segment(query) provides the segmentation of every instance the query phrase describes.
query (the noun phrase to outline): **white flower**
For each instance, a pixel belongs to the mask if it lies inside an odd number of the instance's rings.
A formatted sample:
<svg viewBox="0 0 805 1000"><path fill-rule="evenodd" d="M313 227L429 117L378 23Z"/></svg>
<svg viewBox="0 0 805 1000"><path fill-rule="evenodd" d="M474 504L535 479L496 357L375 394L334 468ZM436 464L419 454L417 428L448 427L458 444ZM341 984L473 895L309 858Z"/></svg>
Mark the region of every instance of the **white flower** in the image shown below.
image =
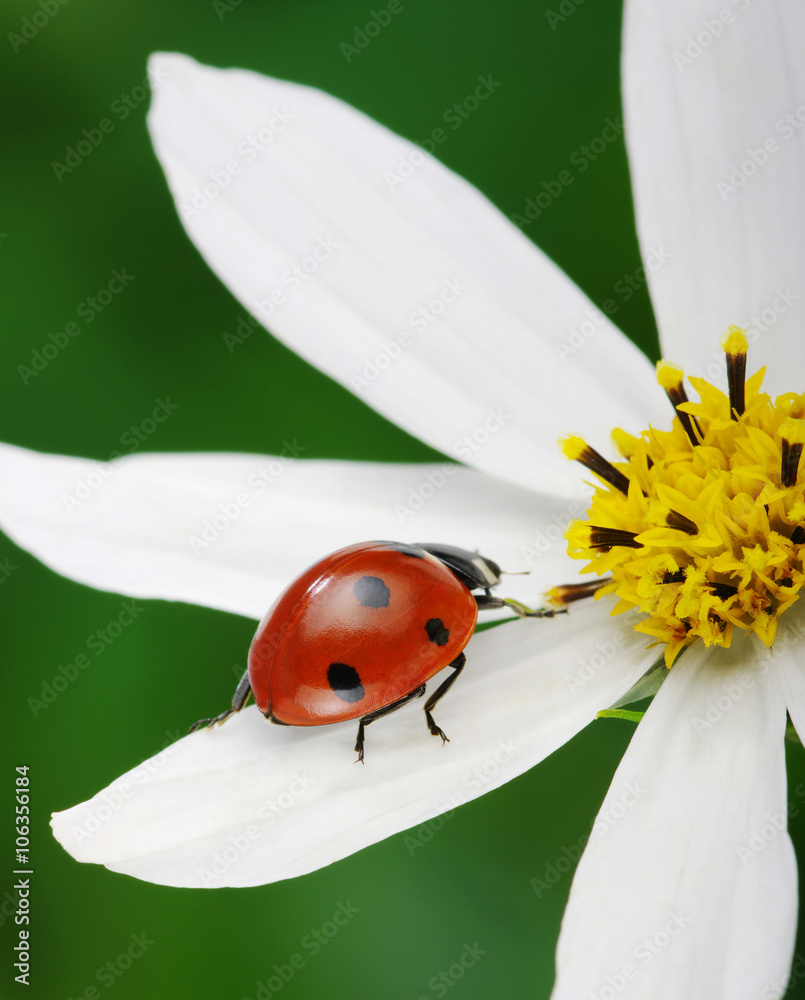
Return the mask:
<svg viewBox="0 0 805 1000"><path fill-rule="evenodd" d="M601 446L611 427L667 426L670 414L647 361L562 273L471 187L422 152L325 94L242 71L210 70L181 55L159 55L150 69L161 80L148 122L187 231L232 292L280 338L407 430L473 467L384 465L239 456L135 456L115 462L91 503L68 510L63 499L95 464L3 447L0 522L11 537L59 571L89 584L138 596L183 599L258 617L293 575L328 551L362 538L398 536L475 546L510 569L530 561L533 575L506 582L510 595L532 601L542 588L570 580L573 566L549 529L583 510L580 478L554 447L557 436L572 431ZM187 737L53 821L56 836L75 857L156 882L184 886L253 885L310 871L492 789L542 759L626 693L655 662L634 610L611 619L607 599L581 602L553 621L520 621L476 635L467 650L469 667L439 711L452 742L440 751L415 710L402 711L372 730L367 767L352 767L353 724L302 730L269 727L252 706L213 731ZM801 735L805 726L805 623L799 603L784 615L771 655L754 634L734 633L729 649L692 645L655 696L614 778L575 877L559 943L556 997L778 997L790 966L795 931L796 867L787 828L783 739L787 708ZM803 388L802 311L805 84L799 51L805 34L805 10L795 1L735 4L724 21L719 4L635 2L625 8L624 100L638 227L665 355L718 381L724 369L717 336L733 321L749 330L752 370L765 362L773 392ZM409 315L434 301L420 330L405 328ZM698 31L710 30L709 47L695 41Z"/></svg>

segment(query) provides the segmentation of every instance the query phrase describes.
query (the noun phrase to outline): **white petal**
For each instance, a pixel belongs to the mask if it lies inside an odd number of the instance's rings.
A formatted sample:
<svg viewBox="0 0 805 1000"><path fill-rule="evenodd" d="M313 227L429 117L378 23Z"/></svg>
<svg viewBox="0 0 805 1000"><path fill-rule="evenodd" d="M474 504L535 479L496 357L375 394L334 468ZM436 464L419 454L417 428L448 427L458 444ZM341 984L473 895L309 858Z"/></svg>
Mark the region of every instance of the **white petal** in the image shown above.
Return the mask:
<svg viewBox="0 0 805 1000"><path fill-rule="evenodd" d="M655 3L633 2L626 4L623 69L625 113L639 236L665 355L694 373L720 378L725 368L717 340L731 322L748 329L751 345L749 371L768 363L767 387L773 392L799 390L805 366L801 340L805 317L805 185L805 64L800 56L805 42L805 7L800 0L777 0L773 3L727 4L719 0L664 0ZM658 253L671 256L660 266Z"/></svg>
<svg viewBox="0 0 805 1000"><path fill-rule="evenodd" d="M805 742L805 603L800 599L786 614L776 634L773 648L768 655L769 665L779 672L785 694L788 711L801 741Z"/></svg>
<svg viewBox="0 0 805 1000"><path fill-rule="evenodd" d="M340 101L314 89L239 70L218 71L175 53L153 55L149 71L159 77L148 121L155 146L188 233L215 272L248 309L280 339L402 427L447 454L512 481L544 491L572 494L576 477L555 450L556 436L570 431L597 436L620 424L636 430L667 411L647 360L527 238L472 187L428 155ZM412 162L411 176L397 184L388 180L404 160Z"/></svg>
<svg viewBox="0 0 805 1000"><path fill-rule="evenodd" d="M777 676L761 665L763 646L744 635L727 651L691 650L670 672L639 727L613 780L574 879L558 945L555 1000L604 995L608 988L621 1000L650 997L654 1000L746 1000L783 995L772 988L786 979L793 953L797 906L797 866L788 832L784 744L785 708Z"/></svg>
<svg viewBox="0 0 805 1000"><path fill-rule="evenodd" d="M106 463L35 452L0 444L0 528L53 569L85 584L138 597L178 599L259 618L281 590L306 567L341 546L372 538L443 542L479 550L512 572L531 569L531 575L506 577L501 595L538 602L541 592L573 575L562 534L567 519L584 511L581 499L567 506L462 466L364 463L227 454L139 454Z"/></svg>
<svg viewBox="0 0 805 1000"><path fill-rule="evenodd" d="M632 629L630 616L607 618L608 604L590 603L556 619L518 621L482 632L470 641L466 671L434 713L452 741L443 747L426 730L420 706L408 706L367 729L366 766L354 766L355 723L300 729L270 726L252 706L213 731L193 734L116 781L93 799L53 817L54 834L74 857L158 883L194 887L255 885L306 873L481 795L528 769L571 737L646 671L655 654Z"/></svg>

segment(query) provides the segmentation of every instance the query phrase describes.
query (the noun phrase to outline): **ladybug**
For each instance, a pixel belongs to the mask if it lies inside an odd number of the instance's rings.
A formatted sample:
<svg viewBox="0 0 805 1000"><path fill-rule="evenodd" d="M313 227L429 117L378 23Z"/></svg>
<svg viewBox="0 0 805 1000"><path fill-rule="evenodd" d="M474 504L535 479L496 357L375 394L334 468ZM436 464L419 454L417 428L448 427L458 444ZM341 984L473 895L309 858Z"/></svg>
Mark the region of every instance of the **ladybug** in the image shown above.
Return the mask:
<svg viewBox="0 0 805 1000"><path fill-rule="evenodd" d="M423 707L430 734L448 739L433 718L432 709L456 681L465 664L464 649L474 632L479 609L512 608L520 617L553 617L554 611L530 611L519 604L490 595L490 589L500 582L501 568L492 560L453 545L424 543L408 545L384 540L352 544L329 555L306 570L281 594L259 624L249 652L248 669L235 691L231 708L215 718L200 720L190 730L221 723L244 706L252 693L261 713L273 723L295 726L313 726L358 719L357 761L363 761L366 726L425 693L426 682L445 667L453 667L453 672L433 692Z"/></svg>

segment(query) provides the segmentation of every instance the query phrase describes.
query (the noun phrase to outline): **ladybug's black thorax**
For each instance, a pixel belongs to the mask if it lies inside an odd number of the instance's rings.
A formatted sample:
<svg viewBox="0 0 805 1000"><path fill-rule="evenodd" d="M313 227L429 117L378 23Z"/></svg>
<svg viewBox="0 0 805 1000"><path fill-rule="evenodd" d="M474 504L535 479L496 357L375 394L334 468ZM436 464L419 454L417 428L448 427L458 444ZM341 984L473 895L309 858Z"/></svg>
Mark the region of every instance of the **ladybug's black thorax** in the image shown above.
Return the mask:
<svg viewBox="0 0 805 1000"><path fill-rule="evenodd" d="M499 565L493 561L474 552L455 546L438 543L419 543L418 547L439 559L470 591L479 589L488 590L500 582L501 571Z"/></svg>

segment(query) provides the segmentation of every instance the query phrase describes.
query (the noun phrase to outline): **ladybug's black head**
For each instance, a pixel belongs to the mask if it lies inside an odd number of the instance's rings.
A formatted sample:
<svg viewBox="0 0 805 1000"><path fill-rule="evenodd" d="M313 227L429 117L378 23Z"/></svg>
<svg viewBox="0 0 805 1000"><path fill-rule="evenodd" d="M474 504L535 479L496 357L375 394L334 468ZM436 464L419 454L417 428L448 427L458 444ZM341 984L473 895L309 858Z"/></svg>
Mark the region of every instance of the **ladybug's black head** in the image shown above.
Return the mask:
<svg viewBox="0 0 805 1000"><path fill-rule="evenodd" d="M446 565L463 584L470 590L482 589L487 590L500 582L501 572L499 565L493 561L474 552L455 546L438 543L419 543L418 547L434 556Z"/></svg>

